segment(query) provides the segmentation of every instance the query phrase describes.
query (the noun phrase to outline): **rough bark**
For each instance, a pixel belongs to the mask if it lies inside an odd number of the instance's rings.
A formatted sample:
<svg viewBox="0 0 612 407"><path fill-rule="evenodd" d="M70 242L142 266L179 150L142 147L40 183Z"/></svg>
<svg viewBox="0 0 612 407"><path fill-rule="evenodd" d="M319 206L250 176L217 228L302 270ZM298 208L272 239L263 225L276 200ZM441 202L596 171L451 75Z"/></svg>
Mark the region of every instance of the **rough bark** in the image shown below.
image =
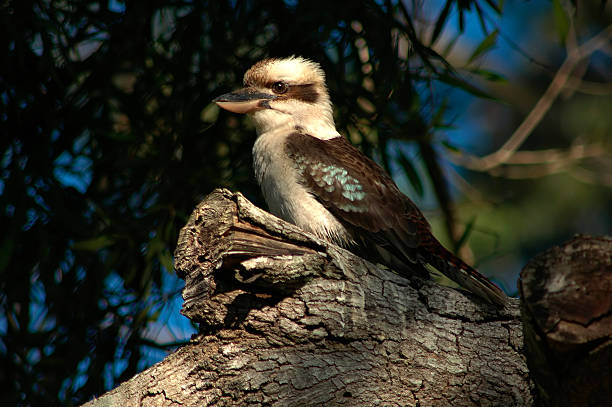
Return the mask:
<svg viewBox="0 0 612 407"><path fill-rule="evenodd" d="M521 274L519 286L521 293L526 349L531 375L536 383L542 406L612 406L612 238L579 236L559 247L552 248L530 261Z"/></svg>
<svg viewBox="0 0 612 407"><path fill-rule="evenodd" d="M343 405L350 406L534 406L531 384L522 348L523 343L518 300L512 300L505 309L499 310L466 293L415 277L410 280L370 263L347 251L319 240L253 206L241 195L218 189L198 206L181 232L175 258L176 271L186 280L183 314L201 323L202 333L163 361L141 373L89 405L152 406L185 405L189 406L260 405L287 406Z"/></svg>

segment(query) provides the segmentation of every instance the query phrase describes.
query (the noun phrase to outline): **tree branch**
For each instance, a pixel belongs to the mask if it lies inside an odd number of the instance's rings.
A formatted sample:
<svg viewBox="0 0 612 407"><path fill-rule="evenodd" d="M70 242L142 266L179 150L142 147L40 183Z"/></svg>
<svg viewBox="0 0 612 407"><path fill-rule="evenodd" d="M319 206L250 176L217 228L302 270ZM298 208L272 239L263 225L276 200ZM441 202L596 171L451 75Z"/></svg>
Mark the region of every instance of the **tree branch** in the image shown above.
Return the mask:
<svg viewBox="0 0 612 407"><path fill-rule="evenodd" d="M578 63L589 56L597 50L609 47L609 43L612 38L612 25L610 25L579 47L568 47L568 56L555 75L550 85L534 107L508 140L495 152L483 157L479 157L463 153L459 155L452 155L448 156L454 163L476 171L488 171L502 164L506 164L536 127L569 81L572 72Z"/></svg>
<svg viewBox="0 0 612 407"><path fill-rule="evenodd" d="M241 195L218 189L198 206L181 232L175 256L176 271L186 279L183 314L200 323L202 333L161 363L142 373L90 405L103 405L102 401L122 406L179 404L204 406L221 405L340 405L363 406L375 404L438 406L533 406L531 386L522 352L522 333L517 300L513 300L505 310L498 310L465 293L414 277L410 280L375 266L347 251L318 239L255 207Z"/></svg>

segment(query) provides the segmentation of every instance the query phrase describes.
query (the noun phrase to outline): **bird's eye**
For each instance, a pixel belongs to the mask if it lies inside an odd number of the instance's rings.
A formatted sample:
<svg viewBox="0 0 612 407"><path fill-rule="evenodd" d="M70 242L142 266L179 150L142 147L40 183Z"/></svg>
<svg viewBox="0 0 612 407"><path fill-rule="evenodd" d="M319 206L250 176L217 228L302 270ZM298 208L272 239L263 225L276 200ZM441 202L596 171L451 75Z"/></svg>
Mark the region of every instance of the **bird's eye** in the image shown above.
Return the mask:
<svg viewBox="0 0 612 407"><path fill-rule="evenodd" d="M288 87L287 83L281 81L273 83L272 88L273 92L279 94L283 94L287 92L288 88Z"/></svg>

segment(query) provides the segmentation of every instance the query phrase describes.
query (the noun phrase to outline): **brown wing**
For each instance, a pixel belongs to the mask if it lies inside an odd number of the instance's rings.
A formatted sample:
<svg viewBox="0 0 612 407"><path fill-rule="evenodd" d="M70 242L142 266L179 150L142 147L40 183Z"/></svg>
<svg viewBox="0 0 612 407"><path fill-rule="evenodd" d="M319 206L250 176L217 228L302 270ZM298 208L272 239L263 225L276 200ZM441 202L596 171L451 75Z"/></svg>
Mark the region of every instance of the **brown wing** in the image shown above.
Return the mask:
<svg viewBox="0 0 612 407"><path fill-rule="evenodd" d="M416 262L414 250L419 246L423 230L429 232L429 225L419 209L406 196L401 193L393 181L380 166L357 150L343 137L327 140L322 140L303 134L295 133L288 137L285 147L288 154L292 159L301 177L300 182L331 212L344 223L374 239L377 244L387 246L392 252L399 252L405 261Z"/></svg>

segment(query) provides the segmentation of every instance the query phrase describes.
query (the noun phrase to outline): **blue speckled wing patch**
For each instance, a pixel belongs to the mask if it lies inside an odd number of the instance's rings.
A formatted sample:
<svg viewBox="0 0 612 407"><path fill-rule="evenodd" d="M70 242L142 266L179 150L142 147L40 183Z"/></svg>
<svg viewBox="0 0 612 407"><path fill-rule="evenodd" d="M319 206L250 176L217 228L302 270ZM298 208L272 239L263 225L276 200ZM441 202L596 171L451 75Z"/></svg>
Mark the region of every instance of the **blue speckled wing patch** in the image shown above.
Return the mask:
<svg viewBox="0 0 612 407"><path fill-rule="evenodd" d="M365 212L366 208L361 202L367 197L363 186L359 180L353 176L349 174L347 169L331 163L315 162L309 161L306 155L295 154L293 157L301 174L320 189L322 189L330 198L334 195L340 194L342 198L335 203L343 210L350 212Z"/></svg>

